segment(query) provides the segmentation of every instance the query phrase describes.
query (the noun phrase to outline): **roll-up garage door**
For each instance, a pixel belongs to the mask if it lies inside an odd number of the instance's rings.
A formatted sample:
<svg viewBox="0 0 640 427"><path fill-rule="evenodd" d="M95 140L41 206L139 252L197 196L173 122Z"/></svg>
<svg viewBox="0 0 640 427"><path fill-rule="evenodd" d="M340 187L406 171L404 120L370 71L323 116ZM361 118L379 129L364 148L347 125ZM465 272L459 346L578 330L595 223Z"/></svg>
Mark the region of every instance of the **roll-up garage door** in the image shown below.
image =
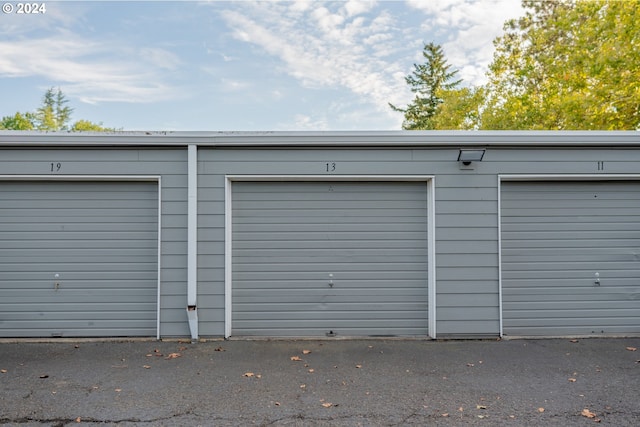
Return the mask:
<svg viewBox="0 0 640 427"><path fill-rule="evenodd" d="M232 336L421 336L427 334L427 193L426 183L408 182L234 182L233 187L233 235Z"/></svg>
<svg viewBox="0 0 640 427"><path fill-rule="evenodd" d="M503 330L506 335L529 336L548 336L640 333L640 183L624 181L585 181L581 182L503 182L502 187L502 248Z"/></svg>
<svg viewBox="0 0 640 427"><path fill-rule="evenodd" d="M125 336L155 336L157 311L158 204L157 182L140 182L0 181L0 336L8 337Z"/></svg>

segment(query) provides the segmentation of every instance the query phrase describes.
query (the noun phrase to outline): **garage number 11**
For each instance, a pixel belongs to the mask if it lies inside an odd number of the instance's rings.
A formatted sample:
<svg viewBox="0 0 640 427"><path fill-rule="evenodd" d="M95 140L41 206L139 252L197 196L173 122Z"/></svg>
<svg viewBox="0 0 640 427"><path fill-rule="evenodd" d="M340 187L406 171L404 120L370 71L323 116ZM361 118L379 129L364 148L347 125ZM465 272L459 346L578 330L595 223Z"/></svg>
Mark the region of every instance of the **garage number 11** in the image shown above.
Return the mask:
<svg viewBox="0 0 640 427"><path fill-rule="evenodd" d="M59 162L57 163L52 162L51 164L50 162L50 171L53 172L57 172L61 170L62 165L63 164Z"/></svg>

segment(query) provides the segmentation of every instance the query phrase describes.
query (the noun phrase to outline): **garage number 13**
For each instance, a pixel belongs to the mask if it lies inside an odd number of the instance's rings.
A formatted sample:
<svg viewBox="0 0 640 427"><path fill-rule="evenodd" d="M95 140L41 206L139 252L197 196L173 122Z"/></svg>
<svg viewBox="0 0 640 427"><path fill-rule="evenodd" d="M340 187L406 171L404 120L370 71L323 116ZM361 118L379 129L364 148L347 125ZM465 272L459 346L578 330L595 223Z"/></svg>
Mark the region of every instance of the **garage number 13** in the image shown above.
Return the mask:
<svg viewBox="0 0 640 427"><path fill-rule="evenodd" d="M325 163L326 172L332 172L336 171L336 163L334 162L327 162L329 163Z"/></svg>

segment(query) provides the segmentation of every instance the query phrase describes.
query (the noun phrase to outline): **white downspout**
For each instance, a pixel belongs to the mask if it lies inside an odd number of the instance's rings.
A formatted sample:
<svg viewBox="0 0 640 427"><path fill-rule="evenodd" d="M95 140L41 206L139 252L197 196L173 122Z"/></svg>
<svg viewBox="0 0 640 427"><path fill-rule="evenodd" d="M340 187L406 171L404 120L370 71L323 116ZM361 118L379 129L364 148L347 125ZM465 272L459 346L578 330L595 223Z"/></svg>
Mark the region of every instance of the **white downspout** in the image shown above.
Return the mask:
<svg viewBox="0 0 640 427"><path fill-rule="evenodd" d="M187 313L192 342L199 339L198 329L197 304L197 201L197 145L188 145L188 198L187 251Z"/></svg>

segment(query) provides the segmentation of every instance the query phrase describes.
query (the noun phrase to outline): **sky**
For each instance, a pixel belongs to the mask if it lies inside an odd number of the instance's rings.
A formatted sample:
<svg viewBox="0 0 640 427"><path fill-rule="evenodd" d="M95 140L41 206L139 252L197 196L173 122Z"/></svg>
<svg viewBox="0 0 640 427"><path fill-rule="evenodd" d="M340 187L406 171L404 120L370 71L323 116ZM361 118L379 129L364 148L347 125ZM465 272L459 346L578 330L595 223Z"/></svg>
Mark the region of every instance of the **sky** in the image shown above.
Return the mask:
<svg viewBox="0 0 640 427"><path fill-rule="evenodd" d="M422 50L425 43L441 44L447 60L466 86L483 84L494 51L493 40L502 34L504 21L523 15L519 0L470 0L218 1L38 1L39 13L18 13L19 1L0 1L4 5L0 17L0 117L37 109L47 88L60 88L74 110L71 121L82 119L129 131L216 131L401 130L402 114L389 109L388 102L404 107L414 97L404 79L413 69L414 63L423 63Z"/></svg>

